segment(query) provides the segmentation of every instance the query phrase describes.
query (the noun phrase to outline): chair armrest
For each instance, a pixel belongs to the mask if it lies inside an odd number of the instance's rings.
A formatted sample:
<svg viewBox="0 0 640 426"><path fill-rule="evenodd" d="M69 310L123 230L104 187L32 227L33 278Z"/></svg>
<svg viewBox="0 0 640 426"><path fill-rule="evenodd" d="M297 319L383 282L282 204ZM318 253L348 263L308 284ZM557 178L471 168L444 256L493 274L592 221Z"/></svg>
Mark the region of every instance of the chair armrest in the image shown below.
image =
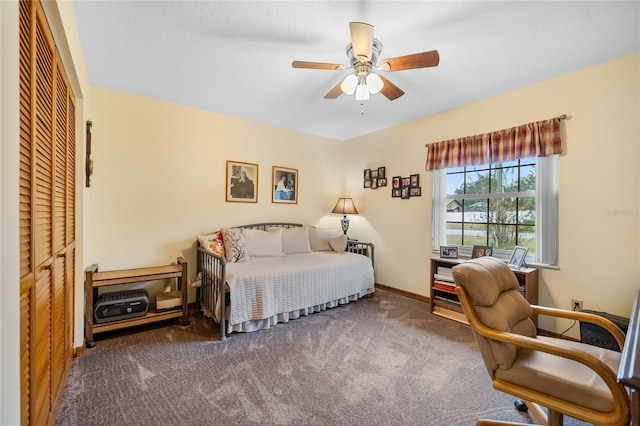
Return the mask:
<svg viewBox="0 0 640 426"><path fill-rule="evenodd" d="M567 310L536 305L531 305L535 314L557 317L591 323L600 326L609 332L614 338L618 344L621 351L623 350L625 341L625 334L617 325L605 317L585 312Z"/></svg>

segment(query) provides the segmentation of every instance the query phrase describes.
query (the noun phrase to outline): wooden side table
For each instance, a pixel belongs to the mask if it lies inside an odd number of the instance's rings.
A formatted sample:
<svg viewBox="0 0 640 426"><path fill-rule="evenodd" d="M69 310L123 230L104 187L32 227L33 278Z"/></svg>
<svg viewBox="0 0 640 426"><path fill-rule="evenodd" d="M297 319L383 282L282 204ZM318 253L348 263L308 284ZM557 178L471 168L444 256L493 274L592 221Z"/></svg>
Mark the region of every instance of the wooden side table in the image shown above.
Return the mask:
<svg viewBox="0 0 640 426"><path fill-rule="evenodd" d="M173 318L180 318L181 325L188 325L187 314L188 293L187 288L187 263L183 257L178 257L176 264L152 267L107 271L98 271L98 264L93 264L85 270L85 336L86 346L90 348L95 346L94 334L117 330L140 325L162 321ZM98 287L144 282L164 279L176 277L178 288L182 296L182 306L180 310L157 312L149 311L145 316L99 324L94 324L94 302L98 296Z"/></svg>

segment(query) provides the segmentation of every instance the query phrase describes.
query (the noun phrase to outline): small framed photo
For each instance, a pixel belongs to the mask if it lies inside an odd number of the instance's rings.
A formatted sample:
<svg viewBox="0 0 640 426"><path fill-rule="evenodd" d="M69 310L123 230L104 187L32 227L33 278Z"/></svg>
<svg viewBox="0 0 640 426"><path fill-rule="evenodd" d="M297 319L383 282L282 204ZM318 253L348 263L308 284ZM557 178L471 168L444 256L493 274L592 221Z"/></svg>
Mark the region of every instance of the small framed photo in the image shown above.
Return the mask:
<svg viewBox="0 0 640 426"><path fill-rule="evenodd" d="M372 178L371 183L371 189L377 189L378 185L378 178Z"/></svg>
<svg viewBox="0 0 640 426"><path fill-rule="evenodd" d="M364 172L364 178L362 178L366 181L371 179L371 169L365 169Z"/></svg>
<svg viewBox="0 0 640 426"><path fill-rule="evenodd" d="M258 199L258 164L233 161L226 160L226 202L240 202L257 203Z"/></svg>
<svg viewBox="0 0 640 426"><path fill-rule="evenodd" d="M401 188L392 188L392 197L401 197Z"/></svg>
<svg viewBox="0 0 640 426"><path fill-rule="evenodd" d="M408 186L414 187L418 187L420 186L419 181L420 175L418 174L414 174L410 175L410 185Z"/></svg>
<svg viewBox="0 0 640 426"><path fill-rule="evenodd" d="M528 252L528 247L516 246L514 249L508 262L508 266L514 269L520 269L523 263Z"/></svg>
<svg viewBox="0 0 640 426"><path fill-rule="evenodd" d="M401 180L401 187L409 187L410 185L410 178L408 177L402 177Z"/></svg>
<svg viewBox="0 0 640 426"><path fill-rule="evenodd" d="M381 187L386 187L387 185L387 179L385 178L378 178L378 186Z"/></svg>
<svg viewBox="0 0 640 426"><path fill-rule="evenodd" d="M385 168L383 165L382 167L378 167L377 172L377 176L380 180L380 178L385 178Z"/></svg>
<svg viewBox="0 0 640 426"><path fill-rule="evenodd" d="M371 172L371 176L372 180L373 178L377 178L378 176L378 170L376 169L372 169Z"/></svg>
<svg viewBox="0 0 640 426"><path fill-rule="evenodd" d="M403 187L399 190L401 190L401 199L409 199L410 197L409 187Z"/></svg>
<svg viewBox="0 0 640 426"><path fill-rule="evenodd" d="M409 187L409 194L411 197L420 196L421 196L421 187Z"/></svg>
<svg viewBox="0 0 640 426"><path fill-rule="evenodd" d="M368 180L364 180L364 184L363 187L366 188L371 188L372 180L370 179Z"/></svg>
<svg viewBox="0 0 640 426"><path fill-rule="evenodd" d="M298 200L297 193L298 195L298 169L288 168L277 166L272 166L272 203L297 204Z"/></svg>
<svg viewBox="0 0 640 426"><path fill-rule="evenodd" d="M488 246L474 245L472 249L472 258L476 258L486 256L492 256L493 251L493 247L492 246Z"/></svg>
<svg viewBox="0 0 640 426"><path fill-rule="evenodd" d="M440 257L443 258L455 259L459 258L458 247L456 246L440 246Z"/></svg>
<svg viewBox="0 0 640 426"><path fill-rule="evenodd" d="M399 176L394 176L392 179L392 188L395 189L399 189L401 186L401 177Z"/></svg>

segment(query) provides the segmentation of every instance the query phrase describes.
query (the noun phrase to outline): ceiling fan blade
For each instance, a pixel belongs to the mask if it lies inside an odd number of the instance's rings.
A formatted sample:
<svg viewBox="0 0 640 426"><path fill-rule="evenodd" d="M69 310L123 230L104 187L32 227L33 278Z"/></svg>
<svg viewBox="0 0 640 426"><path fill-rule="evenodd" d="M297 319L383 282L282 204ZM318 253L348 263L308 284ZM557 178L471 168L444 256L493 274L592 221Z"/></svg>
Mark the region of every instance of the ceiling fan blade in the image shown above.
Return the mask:
<svg viewBox="0 0 640 426"><path fill-rule="evenodd" d="M351 37L351 42L354 56L362 62L367 62L371 60L372 55L373 33L374 27L370 24L359 22L349 22Z"/></svg>
<svg viewBox="0 0 640 426"><path fill-rule="evenodd" d="M292 68L314 69L333 70L339 70L344 68L341 64L326 63L318 62L294 61L292 61Z"/></svg>
<svg viewBox="0 0 640 426"><path fill-rule="evenodd" d="M341 83L343 82L339 82L336 86L329 91L324 97L326 99L335 99L337 98L343 93L341 87Z"/></svg>
<svg viewBox="0 0 640 426"><path fill-rule="evenodd" d="M380 92L391 101L392 101L404 95L404 91L403 91L388 80L388 79L381 75L379 75L384 84L384 85Z"/></svg>
<svg viewBox="0 0 640 426"><path fill-rule="evenodd" d="M439 54L437 50L396 57L384 60L380 62L379 68L386 71L397 71L410 69L431 67L438 66L439 62Z"/></svg>

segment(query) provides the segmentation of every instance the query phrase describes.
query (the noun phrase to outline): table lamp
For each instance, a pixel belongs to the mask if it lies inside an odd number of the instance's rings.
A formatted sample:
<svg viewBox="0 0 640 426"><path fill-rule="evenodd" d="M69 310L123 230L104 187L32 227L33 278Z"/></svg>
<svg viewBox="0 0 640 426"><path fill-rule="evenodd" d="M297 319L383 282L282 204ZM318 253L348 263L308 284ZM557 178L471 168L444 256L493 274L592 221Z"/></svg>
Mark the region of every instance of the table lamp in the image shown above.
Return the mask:
<svg viewBox="0 0 640 426"><path fill-rule="evenodd" d="M341 221L341 226L345 236L347 235L347 231L349 227L349 219L347 218L347 214L359 214L353 202L352 198L339 198L335 206L331 212L345 215Z"/></svg>

